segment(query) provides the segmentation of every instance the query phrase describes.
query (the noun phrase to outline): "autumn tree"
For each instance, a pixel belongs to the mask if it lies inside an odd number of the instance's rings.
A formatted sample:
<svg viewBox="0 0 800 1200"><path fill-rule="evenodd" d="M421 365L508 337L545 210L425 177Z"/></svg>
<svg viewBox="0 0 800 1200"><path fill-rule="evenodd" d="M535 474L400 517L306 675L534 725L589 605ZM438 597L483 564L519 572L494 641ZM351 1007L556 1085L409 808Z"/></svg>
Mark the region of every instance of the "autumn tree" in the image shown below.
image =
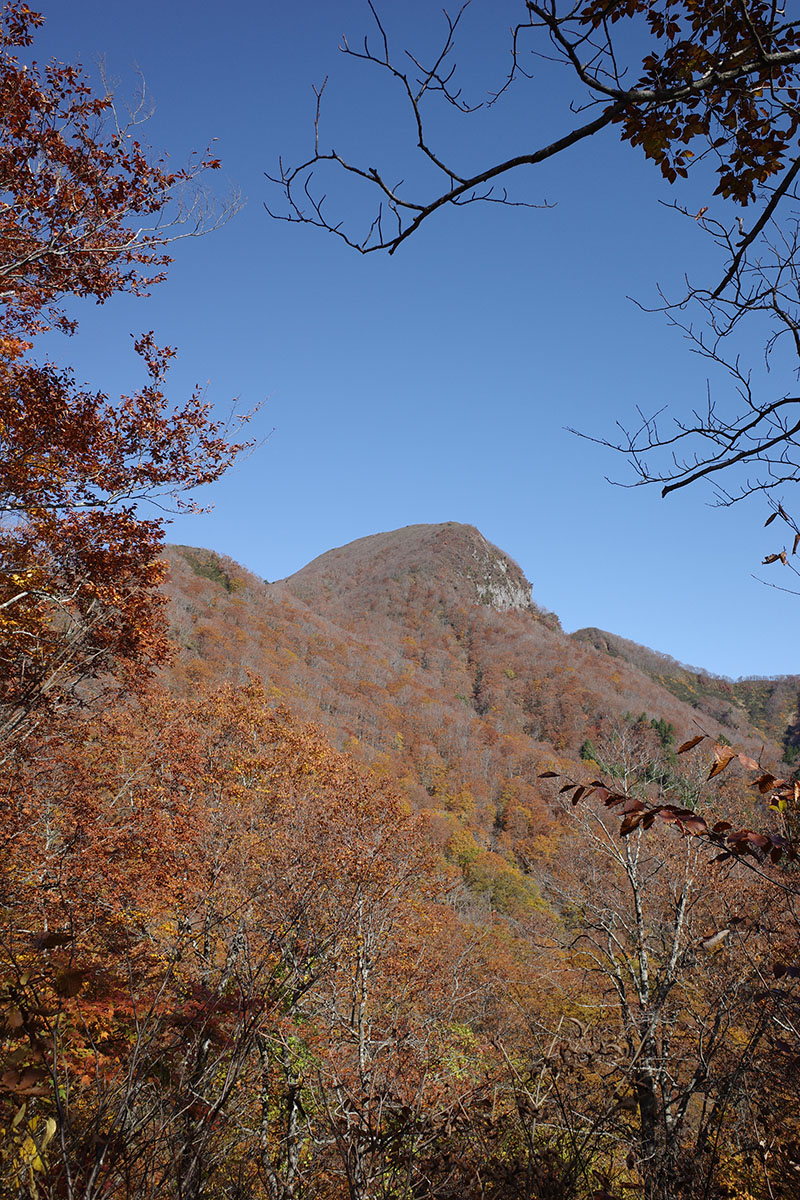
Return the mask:
<svg viewBox="0 0 800 1200"><path fill-rule="evenodd" d="M696 1193L791 1195L797 1164L796 1091L788 1073L797 1055L797 910L795 822L798 782L777 776L750 757L721 742L713 744L711 763L698 760L692 791L674 788L674 763L666 777L652 771L651 754L643 760L638 752L604 762L611 781L562 782L560 793L589 828L588 841L605 860L614 863L624 887L607 891L605 871L586 877L584 899L577 904L575 948L585 944L585 970L606 982L626 1028L631 1096L619 1107L636 1115L640 1147L650 1147L637 1168L653 1194ZM708 743L708 735L698 734L677 748L673 759ZM625 1056L617 1053L616 1069L625 1072ZM640 1036L643 1018L648 1036ZM625 892L631 907L626 917Z"/></svg>
<svg viewBox="0 0 800 1200"><path fill-rule="evenodd" d="M185 170L169 170L165 159L152 159L138 139L136 113L126 123L110 93L96 93L79 67L53 62L43 67L25 59L43 18L15 0L0 13L0 190L0 298L0 514L0 737L4 742L30 725L29 718L87 698L86 681L118 674L141 678L166 656L165 629L156 590L164 572L159 562L164 523L141 517L137 506L149 498L169 507L183 491L217 479L243 446L230 443L226 422L216 422L199 393L173 408L165 392L165 373L174 350L159 348L150 333L134 343L146 371L145 385L118 400L82 389L69 370L32 356L33 342L49 329L75 331L74 299L92 296L99 304L121 291L140 295L164 276L171 237L201 232L220 218L206 204L197 186L202 175L220 163L200 154Z"/></svg>
<svg viewBox="0 0 800 1200"><path fill-rule="evenodd" d="M469 988L458 989L469 943L440 902L438 870L420 819L408 812L389 786L332 749L319 734L272 707L256 683L177 704L154 692L90 726L74 717L41 741L32 734L15 758L2 824L4 861L0 955L0 1148L12 1196L29 1175L52 1194L195 1197L226 1192L274 1200L311 1195L341 1198L407 1195L431 1166L445 1123L473 1082L455 1066Z"/></svg>
<svg viewBox="0 0 800 1200"><path fill-rule="evenodd" d="M607 1135L627 1149L629 1181L639 1181L645 1196L655 1199L716 1193L724 1178L732 1178L748 1156L751 1091L769 1054L770 1004L752 1002L767 980L779 904L762 895L757 879L740 870L712 876L702 840L689 836L668 838L635 822L620 835L616 820L590 804L567 807L577 833L568 871L557 872L553 883L564 917L577 1024L571 1052L586 1062L603 1099L598 1108ZM631 814L635 796L654 792L653 751L643 729L625 728L603 749ZM667 800L670 782L662 779L655 786Z"/></svg>

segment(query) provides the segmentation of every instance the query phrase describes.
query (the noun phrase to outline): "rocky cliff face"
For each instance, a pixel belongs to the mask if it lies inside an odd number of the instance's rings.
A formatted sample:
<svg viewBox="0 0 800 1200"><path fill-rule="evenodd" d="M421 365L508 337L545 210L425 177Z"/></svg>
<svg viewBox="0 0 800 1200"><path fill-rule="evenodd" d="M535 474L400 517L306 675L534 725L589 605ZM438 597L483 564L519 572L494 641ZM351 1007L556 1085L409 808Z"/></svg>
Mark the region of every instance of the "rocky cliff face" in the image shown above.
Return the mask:
<svg viewBox="0 0 800 1200"><path fill-rule="evenodd" d="M522 611L530 608L532 587L516 564L479 534L483 546L477 545L471 550L476 570L470 573L474 581L478 600L501 612Z"/></svg>

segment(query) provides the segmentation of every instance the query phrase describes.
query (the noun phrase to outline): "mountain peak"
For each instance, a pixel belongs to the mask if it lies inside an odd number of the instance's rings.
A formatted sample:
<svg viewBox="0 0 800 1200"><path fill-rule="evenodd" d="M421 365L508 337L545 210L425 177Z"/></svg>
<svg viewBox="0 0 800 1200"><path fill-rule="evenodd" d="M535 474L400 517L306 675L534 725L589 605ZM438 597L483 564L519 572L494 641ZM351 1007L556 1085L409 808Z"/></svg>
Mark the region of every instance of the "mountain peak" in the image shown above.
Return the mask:
<svg viewBox="0 0 800 1200"><path fill-rule="evenodd" d="M506 554L487 540L474 526L447 522L438 524L414 525L365 537L323 554L283 582L292 592L307 601L321 598L372 607L376 596L401 586L409 587L414 580L430 585L438 585L463 603L487 605L500 612L523 611L531 607L531 586L519 566Z"/></svg>

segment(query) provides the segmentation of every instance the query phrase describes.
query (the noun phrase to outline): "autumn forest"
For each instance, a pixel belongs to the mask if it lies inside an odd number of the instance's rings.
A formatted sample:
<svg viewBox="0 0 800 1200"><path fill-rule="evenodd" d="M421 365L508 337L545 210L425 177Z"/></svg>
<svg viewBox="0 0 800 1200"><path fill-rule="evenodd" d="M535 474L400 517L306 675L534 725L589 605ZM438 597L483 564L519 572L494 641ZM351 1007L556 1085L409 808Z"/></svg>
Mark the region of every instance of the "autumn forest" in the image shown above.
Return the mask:
<svg viewBox="0 0 800 1200"><path fill-rule="evenodd" d="M123 397L94 392L47 356L47 336L79 329L79 300L148 295L169 269L171 243L188 222L217 221L186 200L221 168L213 151L201 151L182 169L152 154L78 66L35 61L42 16L12 0L0 12L0 459L0 1197L4 1200L715 1200L791 1200L800 1191L798 871L800 676L729 681L593 627L566 634L513 560L468 523L413 524L332 549L284 580L268 582L216 551L168 543L166 510L200 508L196 495L254 447L247 411L220 421L200 391L175 404L168 386L174 350L147 333L134 343L148 382ZM597 97L595 115L571 144L609 124L671 184L687 172L690 143L714 146L719 195L750 221L741 238L693 213L732 254L728 280L695 296L726 337L756 308L797 339L797 230L782 242L778 267L748 259L798 175L800 24L761 0L713 6L705 0L580 1L568 11L555 3L526 5L514 41L539 28ZM684 426L694 448L657 474L661 432L649 424L619 448L666 492L745 457L776 542L768 561L790 579L800 536L791 508L768 482L791 480L794 429L784 394L747 405L740 424ZM465 180L442 168L448 191L421 205L388 191L389 211L353 249L394 251L427 218L513 166L507 163ZM307 175L322 166L360 169L323 153L276 179L290 222L327 226ZM619 26L640 19L652 41L635 87L608 68ZM424 85L458 103L437 63ZM388 198L382 176L361 170L362 180ZM386 46L377 63L400 77ZM588 67L574 47L595 47ZM408 94L418 115L425 90Z"/></svg>

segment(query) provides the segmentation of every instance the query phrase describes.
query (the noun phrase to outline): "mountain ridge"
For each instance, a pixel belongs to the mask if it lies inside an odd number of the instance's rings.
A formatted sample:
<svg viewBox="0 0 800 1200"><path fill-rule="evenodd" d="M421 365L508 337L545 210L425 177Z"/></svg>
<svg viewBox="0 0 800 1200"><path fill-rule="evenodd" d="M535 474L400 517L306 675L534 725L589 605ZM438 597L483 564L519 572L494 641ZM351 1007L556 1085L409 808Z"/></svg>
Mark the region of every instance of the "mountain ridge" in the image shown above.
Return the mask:
<svg viewBox="0 0 800 1200"><path fill-rule="evenodd" d="M800 742L798 719L800 715L800 676L788 674L780 676L751 676L734 679L682 663L668 655L625 638L594 627L586 627L568 635L579 643L588 644L598 651L623 660L643 671L678 698L711 715L722 724L735 730L739 728L742 715L769 737L781 743L790 763L795 760Z"/></svg>
<svg viewBox="0 0 800 1200"><path fill-rule="evenodd" d="M533 602L530 585L520 567L472 526L449 523L410 526L365 537L326 552L287 578L267 584L215 552L186 547L168 549L172 575L172 617L184 649L183 674L213 669L230 679L249 669L273 679L276 689L314 717L316 706L326 724L360 694L366 710L393 703L391 693L414 687L452 715L454 696L482 720L572 754L605 723L644 713L690 734L697 732L699 711L710 734L717 738L734 735L756 753L767 729L777 744L786 740L790 714L785 703L769 713L769 723L750 720L758 705L746 705L732 693L709 698L670 678L663 665L674 662L631 642L590 629L566 635L556 617ZM203 579L201 609L180 604L179 593L195 590ZM358 736L364 720L348 718L339 731L340 740ZM384 717L371 710L369 722L379 726ZM201 630L203 636L188 635L187 624Z"/></svg>

